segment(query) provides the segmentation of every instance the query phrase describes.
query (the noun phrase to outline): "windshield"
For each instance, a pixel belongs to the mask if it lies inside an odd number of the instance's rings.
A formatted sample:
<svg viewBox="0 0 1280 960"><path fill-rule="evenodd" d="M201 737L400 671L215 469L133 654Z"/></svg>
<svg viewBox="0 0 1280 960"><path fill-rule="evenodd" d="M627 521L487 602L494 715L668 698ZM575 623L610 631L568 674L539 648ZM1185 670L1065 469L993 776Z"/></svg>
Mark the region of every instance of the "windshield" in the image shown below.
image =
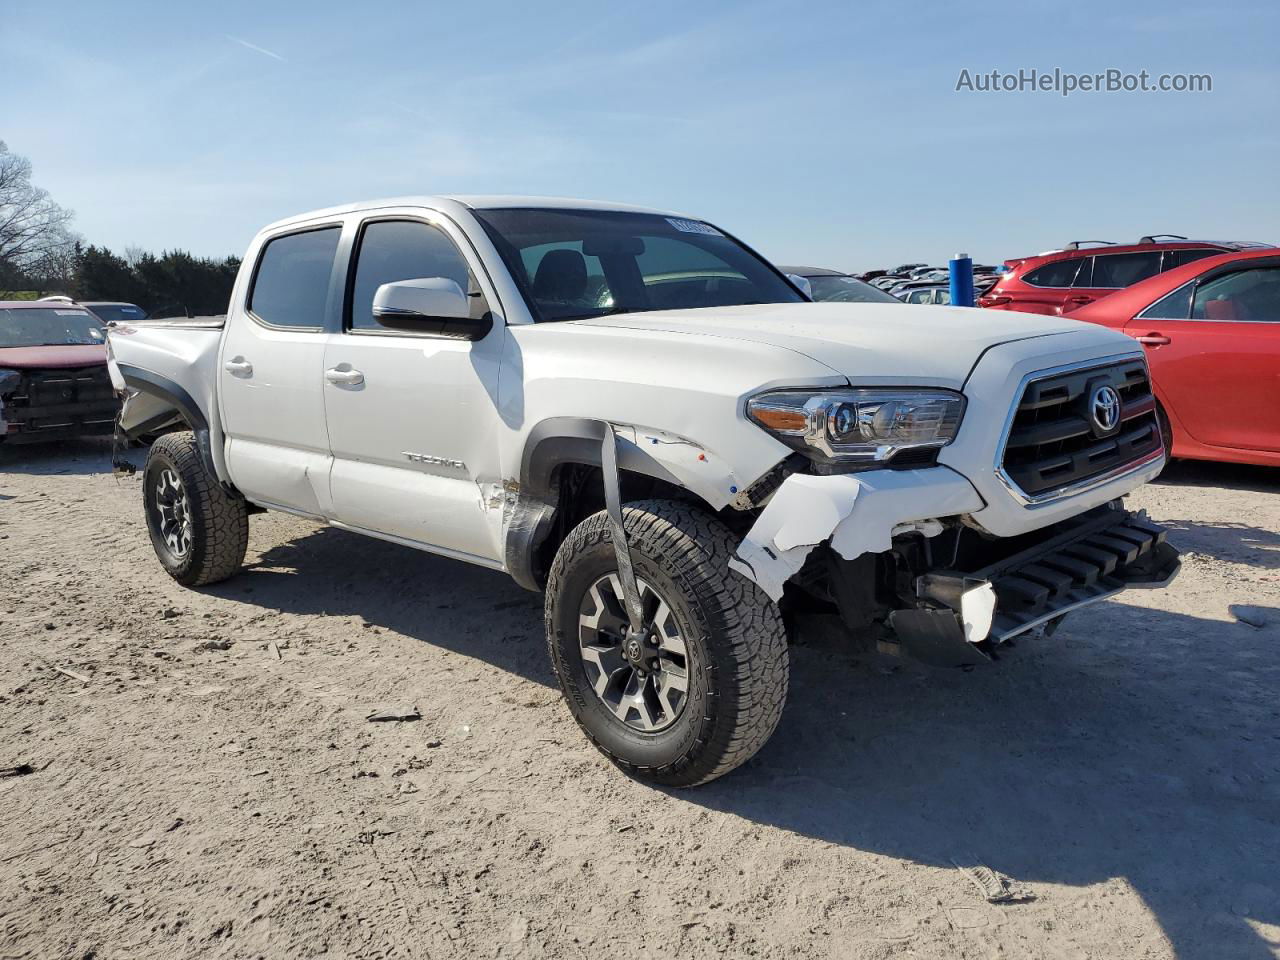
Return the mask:
<svg viewBox="0 0 1280 960"><path fill-rule="evenodd" d="M102 345L106 341L103 324L93 315L80 308L49 308L0 309L0 348L54 345Z"/></svg>
<svg viewBox="0 0 1280 960"><path fill-rule="evenodd" d="M125 323L129 321L140 321L146 318L146 312L136 305L120 303L121 304L95 304L86 306L89 310L101 319L103 323Z"/></svg>
<svg viewBox="0 0 1280 960"><path fill-rule="evenodd" d="M868 302L901 303L898 299L883 291L854 277L824 275L808 277L814 301L845 302Z"/></svg>
<svg viewBox="0 0 1280 960"><path fill-rule="evenodd" d="M521 288L536 321L581 319L617 313L755 304L805 302L803 296L757 255L709 224L651 214L608 211L532 209L495 209L474 211Z"/></svg>

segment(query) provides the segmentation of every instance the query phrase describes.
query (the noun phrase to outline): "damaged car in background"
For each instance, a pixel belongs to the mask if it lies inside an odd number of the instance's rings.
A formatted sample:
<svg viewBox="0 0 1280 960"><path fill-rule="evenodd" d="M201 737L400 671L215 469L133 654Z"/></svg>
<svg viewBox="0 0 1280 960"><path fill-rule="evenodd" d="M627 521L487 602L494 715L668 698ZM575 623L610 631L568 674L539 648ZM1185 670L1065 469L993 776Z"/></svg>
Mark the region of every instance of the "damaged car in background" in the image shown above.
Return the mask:
<svg viewBox="0 0 1280 960"><path fill-rule="evenodd" d="M752 757L776 728L788 689L787 611L838 612L851 641L946 666L985 663L1005 643L1128 587L1167 584L1179 563L1161 528L1123 507L1121 497L1161 471L1165 454L1145 359L1136 343L1115 331L1062 318L885 303L813 303L775 267L715 225L675 213L559 199L418 197L326 209L268 225L249 246L225 320L112 325L111 377L124 398L120 438L166 432L152 447L142 475L142 514L160 564L178 582L196 587L233 576L244 560L250 514L273 509L508 573L522 586L545 593L546 642L568 706L588 738L624 771L683 787L717 778Z"/></svg>
<svg viewBox="0 0 1280 960"><path fill-rule="evenodd" d="M106 367L106 331L101 321L89 311L70 301L49 300L41 301L0 301L0 443L111 433L119 406Z"/></svg>

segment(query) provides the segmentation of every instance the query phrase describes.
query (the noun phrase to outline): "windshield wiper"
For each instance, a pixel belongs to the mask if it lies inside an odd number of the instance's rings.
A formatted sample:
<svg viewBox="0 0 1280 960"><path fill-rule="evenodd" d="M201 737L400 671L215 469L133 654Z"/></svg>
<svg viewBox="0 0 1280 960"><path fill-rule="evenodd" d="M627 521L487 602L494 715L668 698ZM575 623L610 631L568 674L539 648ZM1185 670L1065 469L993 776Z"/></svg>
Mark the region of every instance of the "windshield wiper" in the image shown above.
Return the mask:
<svg viewBox="0 0 1280 960"><path fill-rule="evenodd" d="M593 319L623 313L632 312L626 308L617 306L595 313L576 315L560 316L549 322L565 322L589 319Z"/></svg>

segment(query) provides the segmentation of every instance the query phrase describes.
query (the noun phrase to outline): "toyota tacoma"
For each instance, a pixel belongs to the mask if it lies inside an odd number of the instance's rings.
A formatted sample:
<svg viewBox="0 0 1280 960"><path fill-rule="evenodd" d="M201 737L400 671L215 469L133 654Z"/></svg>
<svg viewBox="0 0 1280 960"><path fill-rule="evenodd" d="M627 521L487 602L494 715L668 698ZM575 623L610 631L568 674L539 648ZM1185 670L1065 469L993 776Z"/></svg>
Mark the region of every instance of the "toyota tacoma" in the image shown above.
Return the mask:
<svg viewBox="0 0 1280 960"><path fill-rule="evenodd" d="M778 725L788 686L787 625L794 610L838 613L851 640L939 665L980 664L1019 634L1041 634L1069 611L1133 587L1167 584L1179 563L1161 528L1123 507L1120 498L1161 471L1164 451L1146 364L1136 343L1119 333L1058 317L895 304L810 302L796 282L718 226L680 214L581 201L491 197L419 197L331 208L271 224L252 240L224 319L113 324L109 336L111 378L123 397L119 439L158 435L141 474L145 523L162 566L179 582L196 587L231 577L243 563L250 514L273 509L509 573L524 588L545 592L546 642L568 706L588 738L621 768L667 785L690 786L718 777L752 757Z"/></svg>

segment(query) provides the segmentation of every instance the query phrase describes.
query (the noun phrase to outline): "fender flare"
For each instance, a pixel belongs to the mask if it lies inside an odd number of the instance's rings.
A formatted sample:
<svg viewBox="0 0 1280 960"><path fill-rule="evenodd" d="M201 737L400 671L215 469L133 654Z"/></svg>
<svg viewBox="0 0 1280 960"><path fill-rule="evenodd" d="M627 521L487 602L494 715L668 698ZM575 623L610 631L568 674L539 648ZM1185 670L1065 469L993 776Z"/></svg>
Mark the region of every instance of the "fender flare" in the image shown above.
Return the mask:
<svg viewBox="0 0 1280 960"><path fill-rule="evenodd" d="M554 496L554 472L558 466L568 463L602 467L601 448L607 421L577 417L553 417L539 422L529 431L521 461L520 480L522 492L539 499ZM619 469L645 475L682 487L687 486L654 458L632 443L624 443L619 446Z"/></svg>
<svg viewBox="0 0 1280 960"><path fill-rule="evenodd" d="M541 588L534 558L538 548L552 532L559 499L556 471L561 465L574 464L602 468L602 444L607 426L604 420L580 417L552 417L538 423L529 432L521 459L518 492L509 498L504 523L504 554L506 570L522 587L536 591ZM686 485L654 458L632 443L618 443L618 469L652 477L686 489Z"/></svg>
<svg viewBox="0 0 1280 960"><path fill-rule="evenodd" d="M213 459L209 423L199 405L183 387L171 379L134 365L117 363L117 367L127 386L137 391L155 396L172 406L179 416L191 429L197 442L197 448L202 464L212 477L221 481ZM161 425L149 421L125 432L133 439L145 432L147 427Z"/></svg>

